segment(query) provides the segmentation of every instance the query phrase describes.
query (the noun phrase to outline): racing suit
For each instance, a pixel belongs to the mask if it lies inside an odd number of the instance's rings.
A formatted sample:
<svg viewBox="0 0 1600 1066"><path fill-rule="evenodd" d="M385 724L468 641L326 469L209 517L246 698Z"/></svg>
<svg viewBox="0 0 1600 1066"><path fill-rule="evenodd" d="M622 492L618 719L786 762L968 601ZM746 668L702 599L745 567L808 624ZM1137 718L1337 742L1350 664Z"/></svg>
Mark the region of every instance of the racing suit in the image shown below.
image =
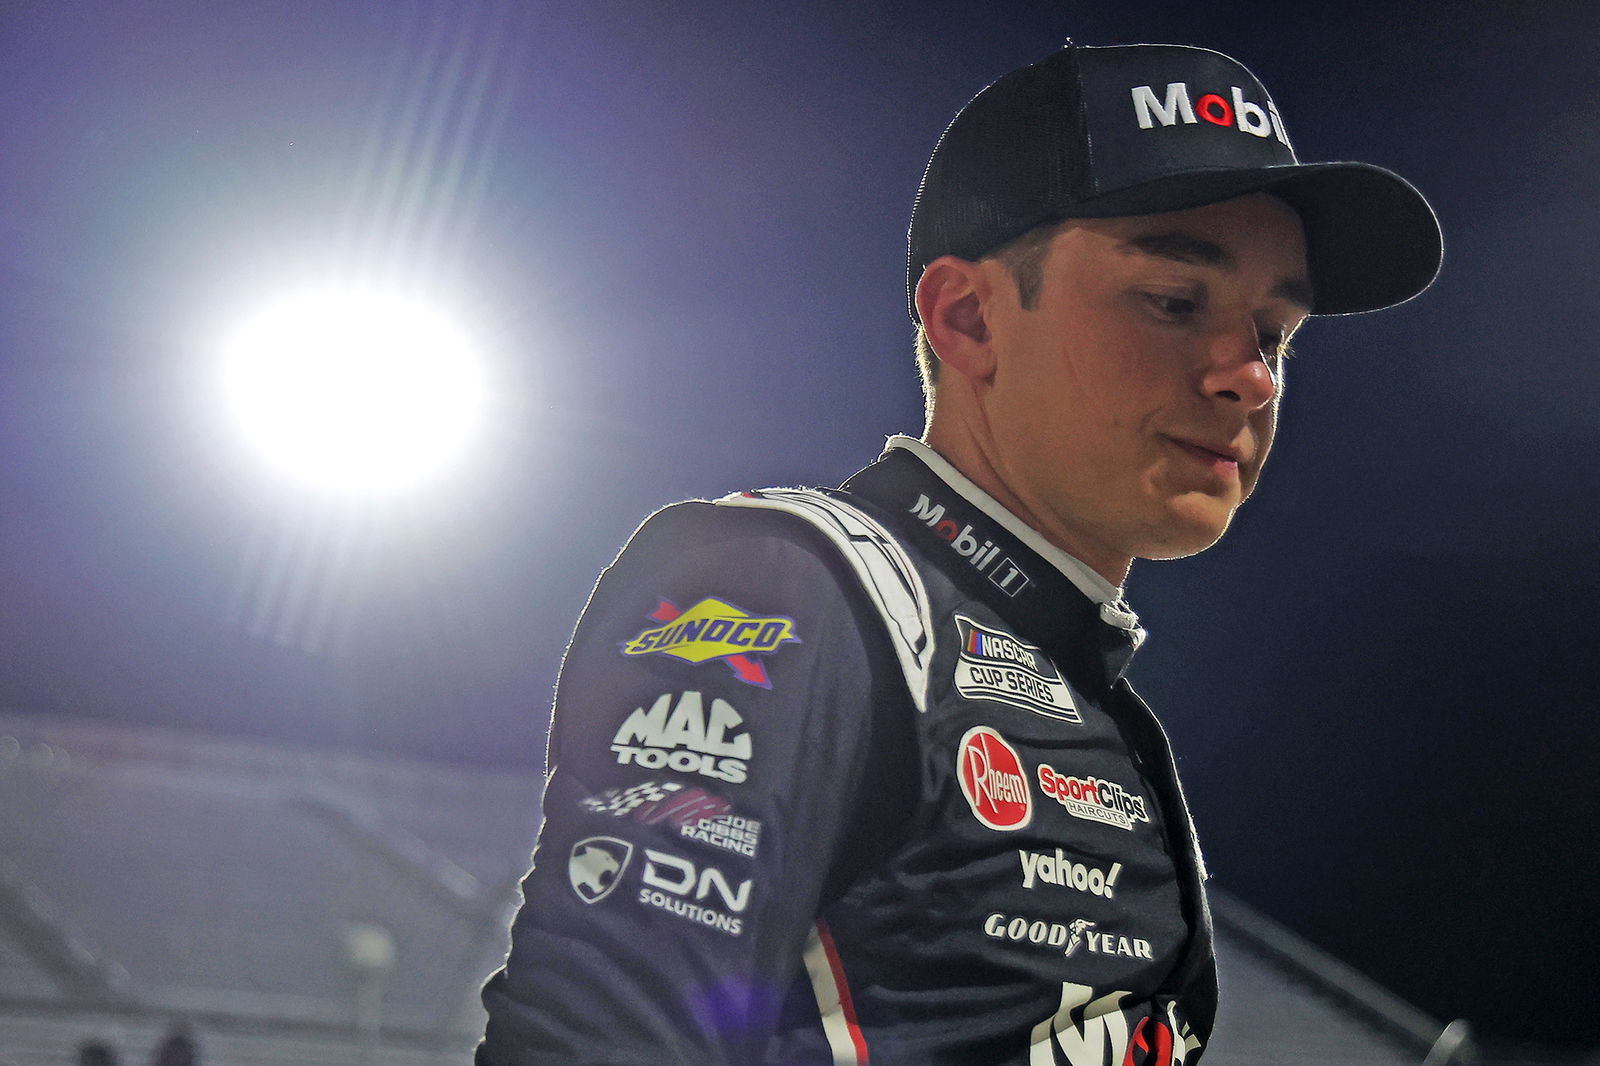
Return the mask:
<svg viewBox="0 0 1600 1066"><path fill-rule="evenodd" d="M896 436L883 457L837 490L769 490L671 506L649 518L597 584L564 661L557 689L541 830L506 964L483 990L489 1019L478 1066L592 1066L871 1063L887 1066L1195 1063L1215 1015L1216 975L1200 855L1163 731L1122 678L1142 632L1110 585L1049 545L922 443Z"/></svg>

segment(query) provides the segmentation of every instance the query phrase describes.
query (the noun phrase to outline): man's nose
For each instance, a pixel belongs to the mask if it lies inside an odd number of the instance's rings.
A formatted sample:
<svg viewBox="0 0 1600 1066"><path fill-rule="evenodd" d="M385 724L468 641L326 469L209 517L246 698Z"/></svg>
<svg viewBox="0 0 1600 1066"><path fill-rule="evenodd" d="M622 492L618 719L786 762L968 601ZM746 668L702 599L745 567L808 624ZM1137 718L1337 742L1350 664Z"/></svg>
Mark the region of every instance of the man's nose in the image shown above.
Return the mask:
<svg viewBox="0 0 1600 1066"><path fill-rule="evenodd" d="M1231 329L1216 335L1211 339L1202 387L1207 395L1254 410L1271 402L1278 393L1278 379L1274 363L1276 357L1262 351L1258 329L1252 321L1246 328Z"/></svg>

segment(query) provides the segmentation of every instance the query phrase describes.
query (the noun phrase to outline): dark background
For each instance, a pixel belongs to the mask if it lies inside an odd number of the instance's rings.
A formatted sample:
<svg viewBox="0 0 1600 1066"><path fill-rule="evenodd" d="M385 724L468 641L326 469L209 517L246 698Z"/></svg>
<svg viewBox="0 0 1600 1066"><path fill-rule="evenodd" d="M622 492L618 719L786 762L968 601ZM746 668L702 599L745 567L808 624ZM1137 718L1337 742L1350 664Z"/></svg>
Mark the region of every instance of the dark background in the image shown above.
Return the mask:
<svg viewBox="0 0 1600 1066"><path fill-rule="evenodd" d="M770 483L833 483L876 456L885 434L922 425L903 299L904 228L922 166L943 125L978 87L1062 42L1182 41L1234 54L1270 87L1302 159L1358 158L1397 169L1430 195L1447 233L1444 274L1425 296L1385 314L1313 321L1296 342L1282 433L1261 491L1222 546L1194 560L1136 566L1129 594L1153 634L1134 677L1170 725L1217 881L1443 1020L1464 1015L1492 1038L1593 1047L1600 978L1595 928L1600 566L1595 549L1600 373L1595 356L1600 7L1576 4L694 4L145 0L0 5L0 706L496 766L539 767L549 691L562 647L594 576L643 514L672 499ZM344 501L271 479L228 432L209 377L224 326L282 286L333 274L406 279L465 307L493 362L497 396L487 438L460 474L400 500Z"/></svg>

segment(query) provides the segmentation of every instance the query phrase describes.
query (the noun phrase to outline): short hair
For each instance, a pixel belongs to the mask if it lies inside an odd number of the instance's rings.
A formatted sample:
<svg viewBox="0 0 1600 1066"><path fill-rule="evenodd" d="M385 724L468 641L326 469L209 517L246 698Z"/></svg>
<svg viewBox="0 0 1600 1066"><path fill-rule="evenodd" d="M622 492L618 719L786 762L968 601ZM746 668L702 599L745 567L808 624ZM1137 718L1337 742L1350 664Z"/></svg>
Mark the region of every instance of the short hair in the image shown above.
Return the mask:
<svg viewBox="0 0 1600 1066"><path fill-rule="evenodd" d="M1043 269L1052 239L1067 223L1058 221L1034 227L982 257L986 259L997 259L1006 267L1018 289L1020 305L1025 310L1036 310L1043 281ZM920 323L916 327L915 350L925 398L931 401L938 374L938 359L927 338L925 327Z"/></svg>

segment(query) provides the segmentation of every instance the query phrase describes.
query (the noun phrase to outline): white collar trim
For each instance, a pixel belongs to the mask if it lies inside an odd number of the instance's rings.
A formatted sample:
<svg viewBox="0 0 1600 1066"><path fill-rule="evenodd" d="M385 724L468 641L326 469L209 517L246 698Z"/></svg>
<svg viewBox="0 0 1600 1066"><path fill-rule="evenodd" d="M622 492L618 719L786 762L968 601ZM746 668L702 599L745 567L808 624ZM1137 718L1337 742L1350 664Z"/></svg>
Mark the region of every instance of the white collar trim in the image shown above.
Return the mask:
<svg viewBox="0 0 1600 1066"><path fill-rule="evenodd" d="M902 449L916 456L953 489L1053 565L1076 587L1098 605L1115 605L1120 611L1128 610L1122 600L1123 590L1112 584L1081 561L1051 544L926 444L916 438L899 434L888 437L888 449Z"/></svg>

